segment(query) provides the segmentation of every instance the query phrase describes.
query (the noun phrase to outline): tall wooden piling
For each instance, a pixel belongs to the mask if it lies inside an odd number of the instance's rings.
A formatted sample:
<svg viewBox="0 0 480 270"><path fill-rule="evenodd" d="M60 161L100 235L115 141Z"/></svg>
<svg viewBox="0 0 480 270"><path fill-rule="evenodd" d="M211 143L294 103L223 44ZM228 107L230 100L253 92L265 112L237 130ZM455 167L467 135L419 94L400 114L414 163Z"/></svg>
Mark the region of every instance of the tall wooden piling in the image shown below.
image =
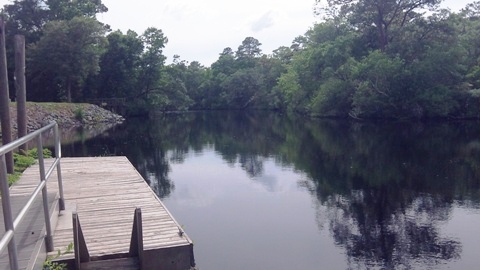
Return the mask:
<svg viewBox="0 0 480 270"><path fill-rule="evenodd" d="M4 146L12 141L11 128L9 106L10 103L9 96L8 78L7 71L6 50L5 37L5 21L3 17L4 16L0 16L0 116L2 135L2 142ZM6 160L6 167L8 173L13 173L14 169L13 156L13 152L8 152L10 153L5 154Z"/></svg>
<svg viewBox="0 0 480 270"><path fill-rule="evenodd" d="M19 138L25 136L27 133L27 126L26 103L26 94L25 71L25 37L22 35L15 35L15 86L16 90L17 112L17 129ZM20 147L20 149L26 151L28 146L25 144Z"/></svg>

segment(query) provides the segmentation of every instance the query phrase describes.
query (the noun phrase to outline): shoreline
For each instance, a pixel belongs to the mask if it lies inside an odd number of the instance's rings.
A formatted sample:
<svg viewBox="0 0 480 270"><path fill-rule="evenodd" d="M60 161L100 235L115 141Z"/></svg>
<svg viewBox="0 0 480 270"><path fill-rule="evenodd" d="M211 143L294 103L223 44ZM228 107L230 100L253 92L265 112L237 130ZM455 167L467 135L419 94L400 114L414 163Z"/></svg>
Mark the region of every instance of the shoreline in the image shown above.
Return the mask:
<svg viewBox="0 0 480 270"><path fill-rule="evenodd" d="M114 125L123 123L125 119L124 117L102 108L96 105L84 103L49 103L27 102L26 106L27 116L27 133L34 131L53 121L57 122L60 128L91 127L98 125L102 125L109 124ZM10 117L12 129L12 138L16 138L17 130L17 108L15 102L10 102Z"/></svg>

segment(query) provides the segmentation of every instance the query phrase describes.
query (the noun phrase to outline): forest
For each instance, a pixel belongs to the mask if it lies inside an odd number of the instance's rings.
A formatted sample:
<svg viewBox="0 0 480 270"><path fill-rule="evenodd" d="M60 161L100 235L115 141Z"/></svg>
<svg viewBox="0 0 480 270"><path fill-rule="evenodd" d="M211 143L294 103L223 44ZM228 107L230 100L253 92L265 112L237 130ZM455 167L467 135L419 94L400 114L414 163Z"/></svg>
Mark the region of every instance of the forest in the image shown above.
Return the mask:
<svg viewBox="0 0 480 270"><path fill-rule="evenodd" d="M260 41L253 37L246 37L236 49L228 47L219 52L219 57L209 68L196 61L186 62L176 55L169 65L162 51L169 41L160 28L150 27L140 34L130 30L124 33L98 21L95 15L109 11L101 0L16 0L2 7L6 22L7 53L10 79L10 98L15 99L13 79L13 35L20 34L25 36L27 61L27 97L28 101L81 102L102 98L123 98L128 101L128 113L137 115L153 111L212 110L227 109L246 110L255 109L291 112L317 117L368 119L415 119L438 118L461 119L480 118L480 1L473 2L458 12L439 8L440 0L312 0L315 7L312 11L320 20L303 34L295 38L290 45L279 47L270 54L262 53Z"/></svg>

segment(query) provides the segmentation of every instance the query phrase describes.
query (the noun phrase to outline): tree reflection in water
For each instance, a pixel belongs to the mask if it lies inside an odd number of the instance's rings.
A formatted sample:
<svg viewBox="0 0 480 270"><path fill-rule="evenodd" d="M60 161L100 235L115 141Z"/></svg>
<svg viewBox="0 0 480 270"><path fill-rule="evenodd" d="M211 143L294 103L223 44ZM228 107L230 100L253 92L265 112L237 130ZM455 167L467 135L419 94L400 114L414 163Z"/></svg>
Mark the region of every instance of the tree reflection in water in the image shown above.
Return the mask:
<svg viewBox="0 0 480 270"><path fill-rule="evenodd" d="M240 165L241 163L241 169L242 167L250 178L254 178L262 175L264 170L263 167L263 161L261 157L254 155L240 155L239 160Z"/></svg>
<svg viewBox="0 0 480 270"><path fill-rule="evenodd" d="M299 184L312 195L317 212L317 222L320 229L328 228L336 244L345 249L349 265L354 268L408 269L417 266L434 266L447 261L461 258L462 246L460 242L440 233L440 226L450 218L454 203L478 206L480 201L480 129L476 123L396 123L392 124L354 123L345 121L311 120L270 113L219 112L164 115L160 118L144 122L132 121L105 136L94 139L95 143L105 145L117 154L126 155L161 198L168 197L174 188L173 182L169 178L170 164L183 162L189 153L201 153L204 148L213 149L229 165L239 164L253 181L260 180L264 172L264 161L271 158L280 166L292 168L306 176Z"/></svg>
<svg viewBox="0 0 480 270"><path fill-rule="evenodd" d="M388 126L357 124L338 127L337 124L328 123L318 127L313 127L311 134L320 139L315 150L316 155L308 155L315 158L304 163L310 178L301 184L316 198L317 218L320 228L327 225L337 245L344 247L352 268L369 268L374 267L392 269L409 269L421 266L434 266L449 260L460 259L462 250L461 243L456 240L440 235L439 228L442 223L448 221L454 200L466 201L473 200L478 202L479 178L480 169L471 165L472 158L478 162L478 153L464 154L465 145L477 139L478 129L460 129L447 125L442 125L426 129L422 126L403 125L394 129ZM344 138L338 141L338 130L343 130Z"/></svg>
<svg viewBox="0 0 480 270"><path fill-rule="evenodd" d="M410 269L420 266L433 266L448 260L459 259L461 252L461 243L455 240L440 236L438 226L449 218L450 206L440 199L422 195L409 202L404 202L406 207L396 208L389 208L389 192L382 189L365 191L352 191L349 196L339 195L332 195L322 202L324 207L317 206L318 210L327 212L322 216L317 216L317 221L322 228L326 224L331 232L336 244L345 248L350 267L363 269L377 267L384 269Z"/></svg>

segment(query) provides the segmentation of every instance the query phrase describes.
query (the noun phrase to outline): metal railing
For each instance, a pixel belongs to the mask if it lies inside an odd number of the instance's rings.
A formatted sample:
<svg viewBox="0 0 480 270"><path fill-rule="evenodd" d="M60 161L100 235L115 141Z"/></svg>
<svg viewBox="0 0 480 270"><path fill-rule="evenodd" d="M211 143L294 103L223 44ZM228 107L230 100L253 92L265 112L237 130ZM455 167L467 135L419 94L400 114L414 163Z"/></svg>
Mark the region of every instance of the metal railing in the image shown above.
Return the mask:
<svg viewBox="0 0 480 270"><path fill-rule="evenodd" d="M14 234L16 229L25 217L27 212L31 208L41 191L43 199L42 201L43 205L46 232L45 241L47 251L53 251L53 245L52 228L50 220L47 192L47 181L55 169L57 170L59 193L59 206L60 210L65 210L63 191L63 187L60 162L61 156L61 147L59 130L56 122L53 122L40 129L14 141L6 145L0 147L0 184L1 198L5 227L5 232L3 236L0 240L0 255L8 245L9 260L11 269L18 269L18 264L17 251ZM26 203L15 218L13 220L9 190L5 156L6 153L13 151L22 145L37 139L37 146L38 162L40 170L40 182L31 195ZM51 166L46 171L44 160L42 134L51 130L54 132L55 150L55 159Z"/></svg>

